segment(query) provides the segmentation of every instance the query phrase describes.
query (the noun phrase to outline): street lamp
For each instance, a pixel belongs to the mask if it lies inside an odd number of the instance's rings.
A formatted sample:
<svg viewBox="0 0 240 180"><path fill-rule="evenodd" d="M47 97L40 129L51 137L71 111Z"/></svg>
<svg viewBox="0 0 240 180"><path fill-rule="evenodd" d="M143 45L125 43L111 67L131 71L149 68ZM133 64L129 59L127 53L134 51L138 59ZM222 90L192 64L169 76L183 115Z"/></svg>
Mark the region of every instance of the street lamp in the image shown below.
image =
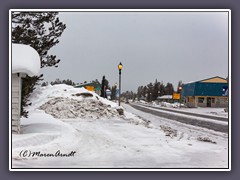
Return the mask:
<svg viewBox="0 0 240 180"><path fill-rule="evenodd" d="M121 61L118 66L119 74L119 107L120 105L121 91L121 74L122 66L123 68Z"/></svg>
<svg viewBox="0 0 240 180"><path fill-rule="evenodd" d="M180 105L179 108L181 108L181 97L182 87L180 85L178 89L180 94L179 101Z"/></svg>

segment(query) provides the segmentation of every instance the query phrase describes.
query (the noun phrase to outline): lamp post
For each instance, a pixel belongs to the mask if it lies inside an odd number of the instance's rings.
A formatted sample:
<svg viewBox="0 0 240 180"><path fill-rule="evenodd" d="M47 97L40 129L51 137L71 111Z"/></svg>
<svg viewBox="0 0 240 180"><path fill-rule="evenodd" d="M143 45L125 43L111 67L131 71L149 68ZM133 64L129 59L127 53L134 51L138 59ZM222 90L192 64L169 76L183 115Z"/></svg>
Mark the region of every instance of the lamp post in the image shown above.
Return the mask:
<svg viewBox="0 0 240 180"><path fill-rule="evenodd" d="M158 92L157 100L156 98L157 102L158 106L159 104L160 98L159 100L160 94L160 89Z"/></svg>
<svg viewBox="0 0 240 180"><path fill-rule="evenodd" d="M123 68L121 61L118 66L119 74L119 107L120 105L121 91L121 74L122 66Z"/></svg>
<svg viewBox="0 0 240 180"><path fill-rule="evenodd" d="M181 109L181 95L182 87L180 85L179 87L180 99L179 100L180 106L179 106Z"/></svg>
<svg viewBox="0 0 240 180"><path fill-rule="evenodd" d="M112 94L113 100L116 100L117 94L117 83L115 81L114 87L112 91Z"/></svg>

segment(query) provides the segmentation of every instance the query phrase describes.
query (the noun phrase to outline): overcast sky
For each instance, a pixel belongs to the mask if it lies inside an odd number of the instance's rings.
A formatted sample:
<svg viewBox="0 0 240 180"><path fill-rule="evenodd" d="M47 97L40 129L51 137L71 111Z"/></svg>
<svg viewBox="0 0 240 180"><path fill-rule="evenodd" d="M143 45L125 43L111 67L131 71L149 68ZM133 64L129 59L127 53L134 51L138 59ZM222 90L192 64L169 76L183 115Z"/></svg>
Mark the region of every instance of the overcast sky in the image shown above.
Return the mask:
<svg viewBox="0 0 240 180"><path fill-rule="evenodd" d="M228 74L228 12L62 12L58 14L61 21L66 24L66 28L60 39L60 43L51 49L51 53L56 55L61 61L58 68L45 68L41 70L44 75L45 81L53 81L57 78L64 79L70 79L77 83L98 79L100 83L104 74L112 87L116 81L118 84L118 71L117 67L120 61L123 65L122 76L122 91L131 90L136 93L138 86L145 85L151 82L155 82L155 79L165 84L168 82L173 83L175 90L180 79L185 83L191 81L195 81L216 76L220 76L226 78Z"/></svg>

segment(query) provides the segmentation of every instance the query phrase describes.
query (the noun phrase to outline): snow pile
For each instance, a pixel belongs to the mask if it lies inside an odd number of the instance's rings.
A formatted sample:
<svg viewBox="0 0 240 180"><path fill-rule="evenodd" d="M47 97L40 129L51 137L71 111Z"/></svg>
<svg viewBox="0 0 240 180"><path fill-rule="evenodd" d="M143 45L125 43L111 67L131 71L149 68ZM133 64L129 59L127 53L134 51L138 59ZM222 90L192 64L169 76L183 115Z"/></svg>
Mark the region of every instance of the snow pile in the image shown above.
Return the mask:
<svg viewBox="0 0 240 180"><path fill-rule="evenodd" d="M98 100L104 104L109 105L112 107L116 107L119 106L115 103L101 97L97 94L94 92L89 91L84 88L75 88L72 86L67 85L63 84L58 84L60 85L50 85L43 87L39 87L35 89L30 98L32 103L32 107L31 105L28 110L33 110L39 107L48 101L55 98L60 97L65 98L69 98L81 101L92 99Z"/></svg>
<svg viewBox="0 0 240 180"><path fill-rule="evenodd" d="M166 137L167 136L168 136L172 138L175 137L177 137L177 130L172 128L168 126L162 125L160 125L160 127L164 132Z"/></svg>
<svg viewBox="0 0 240 180"><path fill-rule="evenodd" d="M35 90L31 96L32 100L32 106L30 106L28 110L31 111L38 109L42 110L46 113L51 115L55 118L60 119L100 119L121 118L129 122L137 125L141 124L147 127L150 127L150 123L130 113L124 111L123 107L117 105L117 103L108 100L101 97L95 93L87 90L84 88L75 88L71 86L65 85L55 85L54 86L50 85L45 87L39 87Z"/></svg>
<svg viewBox="0 0 240 180"><path fill-rule="evenodd" d="M208 137L198 137L197 140L200 141L207 142L211 143L216 144L216 142L212 140Z"/></svg>
<svg viewBox="0 0 240 180"><path fill-rule="evenodd" d="M45 111L46 113L51 115L56 118L60 119L73 118L91 118L95 119L106 118L110 118L120 116L116 108L113 108L109 105L105 104L100 101L96 99L88 98L83 99L85 100L78 100L69 98L57 97L55 98L50 100L41 106L40 105L40 109Z"/></svg>
<svg viewBox="0 0 240 180"><path fill-rule="evenodd" d="M52 115L54 117L59 119L78 118L90 118L97 119L102 118L121 117L120 113L119 113L122 108L115 103L101 97L95 93L87 90L84 88L75 88L71 86L60 84L62 85L53 85L55 86L50 85L45 87L38 87L33 93L30 98L32 99L32 106L30 106L28 110L31 111L37 109L44 110L48 114Z"/></svg>
<svg viewBox="0 0 240 180"><path fill-rule="evenodd" d="M78 132L75 128L68 124L58 120L40 110L36 110L33 112L29 112L29 118L21 118L21 134L13 134L12 143L12 158L16 160L27 159L25 158L32 159L38 159L35 157L26 157L20 156L21 151L29 150L32 152L42 151L46 151L52 153L56 151L56 149L61 149L67 152L70 150L76 150L76 143L77 143L76 139L82 139Z"/></svg>
<svg viewBox="0 0 240 180"><path fill-rule="evenodd" d="M161 101L160 106L164 107L173 108L179 108L180 107L180 103L175 102L175 103L162 102ZM181 104L181 107L184 107L184 104Z"/></svg>
<svg viewBox="0 0 240 180"><path fill-rule="evenodd" d="M164 107L171 107L169 108L177 107L177 105L175 104L165 102L161 102L160 105Z"/></svg>
<svg viewBox="0 0 240 180"><path fill-rule="evenodd" d="M124 113L124 119L128 121L129 123L137 125L142 125L148 128L153 128L152 124L150 123L152 122L146 119L141 118L141 117L136 115L132 113L130 113L126 111Z"/></svg>

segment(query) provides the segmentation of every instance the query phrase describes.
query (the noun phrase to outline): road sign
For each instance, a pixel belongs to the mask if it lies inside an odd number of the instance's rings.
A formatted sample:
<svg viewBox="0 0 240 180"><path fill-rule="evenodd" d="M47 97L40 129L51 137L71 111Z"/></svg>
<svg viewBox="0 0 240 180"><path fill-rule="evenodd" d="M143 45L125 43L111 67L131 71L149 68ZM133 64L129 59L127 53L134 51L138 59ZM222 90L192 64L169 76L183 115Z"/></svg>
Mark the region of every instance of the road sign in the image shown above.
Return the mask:
<svg viewBox="0 0 240 180"><path fill-rule="evenodd" d="M180 98L180 93L173 93L172 99L173 98L175 100L179 100Z"/></svg>
<svg viewBox="0 0 240 180"><path fill-rule="evenodd" d="M116 97L119 97L119 89L116 89Z"/></svg>
<svg viewBox="0 0 240 180"><path fill-rule="evenodd" d="M94 86L86 86L85 88L90 91L94 91Z"/></svg>
<svg viewBox="0 0 240 180"><path fill-rule="evenodd" d="M111 92L108 88L106 91L106 95L109 96L111 96Z"/></svg>

